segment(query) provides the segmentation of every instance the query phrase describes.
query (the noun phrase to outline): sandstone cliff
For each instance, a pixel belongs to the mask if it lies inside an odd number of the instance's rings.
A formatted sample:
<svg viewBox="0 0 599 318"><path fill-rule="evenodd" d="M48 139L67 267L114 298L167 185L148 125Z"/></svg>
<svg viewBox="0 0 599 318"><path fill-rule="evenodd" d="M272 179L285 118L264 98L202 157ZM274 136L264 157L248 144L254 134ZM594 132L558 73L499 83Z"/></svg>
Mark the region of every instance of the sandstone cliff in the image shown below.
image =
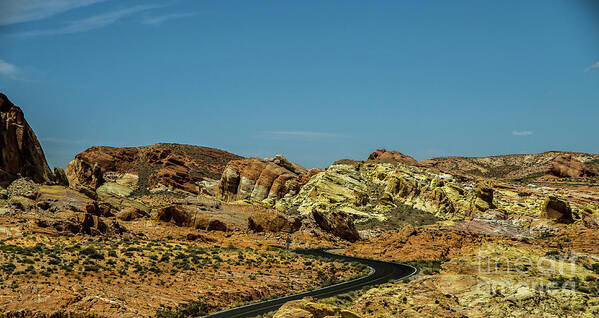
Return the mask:
<svg viewBox="0 0 599 318"><path fill-rule="evenodd" d="M1 154L0 163L0 182L5 183L9 182L15 179L19 176L28 177L39 183L46 183L52 181L53 175L48 166L42 149L37 139L35 134L25 119L22 110L11 102L6 95L0 93L0 150Z"/></svg>

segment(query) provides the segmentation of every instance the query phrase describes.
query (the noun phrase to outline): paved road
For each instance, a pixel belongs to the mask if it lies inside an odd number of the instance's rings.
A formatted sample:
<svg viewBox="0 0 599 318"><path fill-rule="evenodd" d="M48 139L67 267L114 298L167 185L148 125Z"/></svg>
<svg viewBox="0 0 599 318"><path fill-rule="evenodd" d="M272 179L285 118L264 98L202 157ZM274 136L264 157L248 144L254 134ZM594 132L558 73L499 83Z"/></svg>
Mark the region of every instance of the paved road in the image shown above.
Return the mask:
<svg viewBox="0 0 599 318"><path fill-rule="evenodd" d="M286 302L303 298L309 296L316 298L326 298L360 289L365 286L381 284L394 280L398 280L412 275L418 272L416 268L408 265L358 258L335 254L320 250L294 250L299 254L320 256L336 260L355 261L368 266L374 270L369 275L353 280L330 286L320 289L257 303L239 307L211 314L204 317L216 318L227 317L233 318L252 317L276 310Z"/></svg>

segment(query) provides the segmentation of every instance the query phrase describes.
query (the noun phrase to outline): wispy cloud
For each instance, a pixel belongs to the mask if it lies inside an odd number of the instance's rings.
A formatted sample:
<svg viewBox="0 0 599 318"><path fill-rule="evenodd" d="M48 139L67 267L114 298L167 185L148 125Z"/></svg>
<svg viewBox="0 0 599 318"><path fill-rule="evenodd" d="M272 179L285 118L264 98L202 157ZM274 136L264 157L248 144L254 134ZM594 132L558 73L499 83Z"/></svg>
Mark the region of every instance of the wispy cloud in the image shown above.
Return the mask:
<svg viewBox="0 0 599 318"><path fill-rule="evenodd" d="M12 79L16 79L19 72L19 70L16 66L5 61L1 59L0 60L0 75L2 75Z"/></svg>
<svg viewBox="0 0 599 318"><path fill-rule="evenodd" d="M144 18L142 21L143 24L154 25L159 25L167 21L179 19L196 16L198 14L195 12L190 12L188 13L177 13L158 16L148 17Z"/></svg>
<svg viewBox="0 0 599 318"><path fill-rule="evenodd" d="M297 138L312 139L335 138L339 138L346 137L345 135L334 133L325 132L303 131L267 131L263 132L264 136L272 138Z"/></svg>
<svg viewBox="0 0 599 318"><path fill-rule="evenodd" d="M56 35L77 33L84 32L105 27L131 15L157 8L163 7L165 5L139 5L131 7L117 10L96 15L83 19L70 22L64 26L59 28L43 30L36 30L19 33L16 35L29 37L34 36Z"/></svg>
<svg viewBox="0 0 599 318"><path fill-rule="evenodd" d="M43 137L39 139L40 142L44 142L58 144L84 144L89 143L83 140L65 139L52 137Z"/></svg>
<svg viewBox="0 0 599 318"><path fill-rule="evenodd" d="M512 135L517 136L528 136L533 135L533 131L525 130L521 131L517 130L513 130L515 131L512 131Z"/></svg>
<svg viewBox="0 0 599 318"><path fill-rule="evenodd" d="M6 25L26 22L31 21L39 20L76 8L88 6L96 3L105 1L107 0L2 0L0 4L0 25Z"/></svg>
<svg viewBox="0 0 599 318"><path fill-rule="evenodd" d="M589 66L585 69L585 72L589 72L595 70L599 70L599 61Z"/></svg>

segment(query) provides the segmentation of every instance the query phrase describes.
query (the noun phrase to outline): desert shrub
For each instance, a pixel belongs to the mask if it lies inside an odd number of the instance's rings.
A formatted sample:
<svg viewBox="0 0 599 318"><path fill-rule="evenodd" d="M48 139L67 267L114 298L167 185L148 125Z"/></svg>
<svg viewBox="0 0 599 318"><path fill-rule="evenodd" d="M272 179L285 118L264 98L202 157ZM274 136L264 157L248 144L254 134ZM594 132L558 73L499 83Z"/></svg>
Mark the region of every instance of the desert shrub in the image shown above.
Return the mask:
<svg viewBox="0 0 599 318"><path fill-rule="evenodd" d="M189 303L182 305L175 309L168 307L163 307L157 311L155 317L158 318L177 318L196 317L206 315L212 308L200 301L194 301Z"/></svg>

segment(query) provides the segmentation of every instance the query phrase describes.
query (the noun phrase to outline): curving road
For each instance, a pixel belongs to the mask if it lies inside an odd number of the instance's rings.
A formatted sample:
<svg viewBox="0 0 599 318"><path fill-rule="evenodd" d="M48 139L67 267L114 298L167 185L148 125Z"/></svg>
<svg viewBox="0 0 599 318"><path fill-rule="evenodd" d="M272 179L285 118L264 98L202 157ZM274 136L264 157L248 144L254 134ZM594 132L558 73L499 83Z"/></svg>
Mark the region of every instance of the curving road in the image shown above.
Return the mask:
<svg viewBox="0 0 599 318"><path fill-rule="evenodd" d="M414 275L418 270L417 268L407 265L353 257L335 254L322 250L295 250L294 252L299 254L319 256L334 260L349 261L359 262L373 269L369 275L353 280L333 285L316 290L301 293L261 302L235 308L211 314L203 317L217 318L224 317L236 318L247 317L253 317L276 310L286 302L303 298L309 296L316 298L326 298L356 290L363 288L364 286L375 285L405 278Z"/></svg>

